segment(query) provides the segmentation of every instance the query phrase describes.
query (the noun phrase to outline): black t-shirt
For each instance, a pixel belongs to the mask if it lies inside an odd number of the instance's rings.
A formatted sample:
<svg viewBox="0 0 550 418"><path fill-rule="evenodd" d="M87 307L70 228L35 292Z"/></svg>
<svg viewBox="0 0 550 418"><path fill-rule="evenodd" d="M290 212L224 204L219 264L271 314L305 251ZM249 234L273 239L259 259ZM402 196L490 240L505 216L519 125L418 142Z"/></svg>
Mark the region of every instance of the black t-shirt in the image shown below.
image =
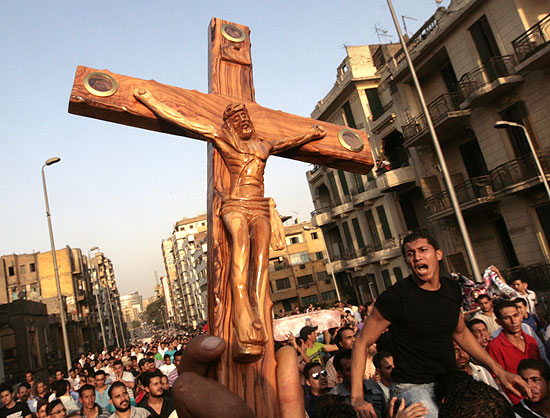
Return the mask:
<svg viewBox="0 0 550 418"><path fill-rule="evenodd" d="M381 294L374 305L384 318L391 322L389 329L393 345L393 351L395 367L391 374L392 380L398 383L413 383L418 384L434 382L438 375L457 369L454 352L452 335L457 326L462 298L459 283L447 278L441 278L441 288L436 291L429 291L419 288L410 276L398 282Z"/></svg>
<svg viewBox="0 0 550 418"><path fill-rule="evenodd" d="M8 409L8 408L4 406L0 410L0 418L23 418L31 414L30 410L26 402L16 402L14 407Z"/></svg>
<svg viewBox="0 0 550 418"><path fill-rule="evenodd" d="M173 401L173 399L169 397L163 396L163 403L160 415L149 405L148 401L148 397L143 398L137 406L147 409L151 414L150 418L167 418L174 411L175 407Z"/></svg>

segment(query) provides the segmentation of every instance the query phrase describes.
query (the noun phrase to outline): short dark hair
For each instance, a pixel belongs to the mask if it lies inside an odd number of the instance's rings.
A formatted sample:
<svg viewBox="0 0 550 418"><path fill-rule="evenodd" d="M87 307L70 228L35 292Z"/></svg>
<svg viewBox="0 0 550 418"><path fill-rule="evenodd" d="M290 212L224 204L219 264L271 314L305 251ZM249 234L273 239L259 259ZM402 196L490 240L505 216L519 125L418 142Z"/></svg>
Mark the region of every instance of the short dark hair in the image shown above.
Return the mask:
<svg viewBox="0 0 550 418"><path fill-rule="evenodd" d="M86 384L82 386L78 391L80 398L82 398L84 391L88 390L92 390L95 394L95 388L93 385L89 384Z"/></svg>
<svg viewBox="0 0 550 418"><path fill-rule="evenodd" d="M342 335L345 330L349 330L355 333L355 332L352 328L348 326L344 326L338 330L334 338L334 343L340 347L342 347L340 345L342 341Z"/></svg>
<svg viewBox="0 0 550 418"><path fill-rule="evenodd" d="M479 301L482 299L487 298L487 299L492 300L489 295L485 294L481 294L474 300Z"/></svg>
<svg viewBox="0 0 550 418"><path fill-rule="evenodd" d="M21 383L20 384L18 388L19 389L20 387L24 387L29 390L31 389L31 387L29 383L25 381Z"/></svg>
<svg viewBox="0 0 550 418"><path fill-rule="evenodd" d="M55 393L57 397L65 395L68 391L69 387L69 382L63 379L59 380L52 383L52 389Z"/></svg>
<svg viewBox="0 0 550 418"><path fill-rule="evenodd" d="M100 369L96 371L95 374L96 379L98 377L96 376L103 375L105 376L106 374L104 370Z"/></svg>
<svg viewBox="0 0 550 418"><path fill-rule="evenodd" d="M174 357L181 357L183 354L183 350L181 349L179 350L178 350L174 353Z"/></svg>
<svg viewBox="0 0 550 418"><path fill-rule="evenodd" d="M13 387L10 385L6 384L2 384L0 387L0 393L5 392L3 391L8 391L13 394Z"/></svg>
<svg viewBox="0 0 550 418"><path fill-rule="evenodd" d="M520 372L528 369L537 370L539 371L541 375L547 382L550 381L550 368L547 364L540 360L532 359L524 359L519 362L517 373L520 374Z"/></svg>
<svg viewBox="0 0 550 418"><path fill-rule="evenodd" d="M498 320L502 319L501 311L506 308L512 307L517 309L517 307L513 301L502 299L498 301L494 308L494 313Z"/></svg>
<svg viewBox="0 0 550 418"><path fill-rule="evenodd" d="M157 370L153 371L144 373L144 375L142 379L142 383L144 387L148 387L152 379L156 377L162 378L163 374L160 371Z"/></svg>
<svg viewBox="0 0 550 418"><path fill-rule="evenodd" d="M511 301L515 304L520 303L522 303L526 308L527 306L527 301L525 299L521 297L518 297Z"/></svg>
<svg viewBox="0 0 550 418"><path fill-rule="evenodd" d="M382 360L389 357L393 357L393 356L390 352L384 351L378 351L373 358L373 363L376 369L380 369Z"/></svg>
<svg viewBox="0 0 550 418"><path fill-rule="evenodd" d="M126 389L126 385L123 382L119 381L114 381L110 386L108 390L108 395L111 400L112 398L112 391L117 388L122 387Z"/></svg>
<svg viewBox="0 0 550 418"><path fill-rule="evenodd" d="M484 325L488 330L486 323L480 319L475 318L467 322L467 324L466 324L469 330L471 331L473 326L476 325L480 325L478 324Z"/></svg>
<svg viewBox="0 0 550 418"><path fill-rule="evenodd" d="M168 357L169 358L171 359L171 358L170 354L165 354L163 357L165 361Z"/></svg>
<svg viewBox="0 0 550 418"><path fill-rule="evenodd" d="M315 367L321 367L322 369L322 365L320 363L316 362L310 362L305 365L303 370L303 374L306 380L309 379L310 375L310 371Z"/></svg>
<svg viewBox="0 0 550 418"><path fill-rule="evenodd" d="M62 401L60 399L56 399L51 402L50 402L46 408L46 412L48 416L52 416L51 415L53 408L60 404L63 405Z"/></svg>
<svg viewBox="0 0 550 418"><path fill-rule="evenodd" d="M420 229L412 232L405 237L402 242L401 247L401 251L404 258L405 256L405 245L408 243L413 242L419 239L426 239L431 246L436 250L441 249L437 241L431 234L428 230Z"/></svg>
<svg viewBox="0 0 550 418"><path fill-rule="evenodd" d="M347 359L351 359L352 354L352 350L350 349L339 349L334 357L334 359L333 364L336 371L341 372L343 371L342 362L342 360Z"/></svg>
<svg viewBox="0 0 550 418"><path fill-rule="evenodd" d="M515 416L512 407L507 399L498 391L492 387L482 382L472 379L464 385L462 385L449 396L445 397L445 401L439 410L438 418L470 418L474 416L477 418L514 418Z"/></svg>
<svg viewBox="0 0 550 418"><path fill-rule="evenodd" d="M120 360L116 360L114 363L114 365L119 365L123 366L123 362Z"/></svg>

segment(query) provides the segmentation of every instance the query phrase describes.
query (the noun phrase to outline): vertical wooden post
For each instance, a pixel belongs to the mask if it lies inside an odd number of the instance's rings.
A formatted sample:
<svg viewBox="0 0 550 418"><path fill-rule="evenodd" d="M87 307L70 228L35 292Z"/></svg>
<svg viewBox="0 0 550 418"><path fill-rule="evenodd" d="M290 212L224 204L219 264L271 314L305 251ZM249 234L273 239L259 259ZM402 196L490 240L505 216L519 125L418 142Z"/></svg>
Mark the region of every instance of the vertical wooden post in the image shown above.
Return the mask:
<svg viewBox="0 0 550 418"><path fill-rule="evenodd" d="M264 356L256 362L248 363L237 363L233 361L232 354L235 340L232 317L232 298L229 282L229 267L231 262L230 245L220 214L222 197L229 193L229 174L221 156L210 142L208 148L208 191L207 195L208 215L208 326L211 334L223 338L227 343L227 348L217 367L217 380L243 398L259 418L278 418L276 379L276 364L271 320L267 321L266 332L268 339ZM235 98L235 102L254 102L255 98L252 74L250 31L248 27L213 18L209 27L209 93L219 94ZM241 29L246 34L246 38L238 43L223 36L221 30L225 23ZM271 318L272 301L268 295L268 302L264 308L266 318Z"/></svg>

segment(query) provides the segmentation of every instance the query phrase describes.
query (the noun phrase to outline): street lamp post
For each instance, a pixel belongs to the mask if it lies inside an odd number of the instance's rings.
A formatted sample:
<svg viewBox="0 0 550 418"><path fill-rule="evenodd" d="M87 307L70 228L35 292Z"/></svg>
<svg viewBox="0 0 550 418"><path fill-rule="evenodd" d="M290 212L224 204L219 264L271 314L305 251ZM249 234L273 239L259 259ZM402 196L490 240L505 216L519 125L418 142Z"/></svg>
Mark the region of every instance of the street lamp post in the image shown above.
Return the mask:
<svg viewBox="0 0 550 418"><path fill-rule="evenodd" d="M90 253L99 249L98 245L93 247L88 250L88 263L90 263L90 271L92 275L93 282L92 284L96 302L101 330L102 335L103 347L107 347L104 325L102 315L102 310L99 301L99 282L97 274L93 274L95 272L95 268L92 266L91 261ZM97 290L95 289L97 284Z"/></svg>
<svg viewBox="0 0 550 418"><path fill-rule="evenodd" d="M419 99L433 143L434 147L445 182L450 201L457 220L457 223L463 239L464 245L472 270L476 282L481 283L482 278L467 228L462 213L460 206L447 166L431 117L429 110L426 104L420 84L405 41L397 18L391 0L386 0L401 43L403 52L407 61L411 74Z"/></svg>
<svg viewBox="0 0 550 418"><path fill-rule="evenodd" d="M548 196L550 200L550 188L545 174L537 154L532 140L525 126L516 122L500 120L495 123L494 127L497 129L504 129L509 127L518 128L522 129L524 133L539 173L541 177Z"/></svg>
<svg viewBox="0 0 550 418"><path fill-rule="evenodd" d="M66 360L67 370L71 370L71 361L69 344L66 323L66 319L61 290L58 268L55 248L51 217L47 192L44 168L59 162L61 159L58 157L54 157L47 160L44 164L41 169L43 188L49 232L54 271L55 278L56 282L57 292L59 304L62 333Z"/></svg>

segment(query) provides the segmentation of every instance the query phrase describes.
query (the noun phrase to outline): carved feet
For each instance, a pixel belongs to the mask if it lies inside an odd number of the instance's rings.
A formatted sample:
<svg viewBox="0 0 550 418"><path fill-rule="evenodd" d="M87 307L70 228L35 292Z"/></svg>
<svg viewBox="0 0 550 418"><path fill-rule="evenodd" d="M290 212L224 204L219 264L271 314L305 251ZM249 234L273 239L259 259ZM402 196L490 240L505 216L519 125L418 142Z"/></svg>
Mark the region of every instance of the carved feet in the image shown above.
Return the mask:
<svg viewBox="0 0 550 418"><path fill-rule="evenodd" d="M241 313L236 308L234 318L234 329L237 339L233 347L233 357L235 362L251 362L255 361L265 353L265 345L267 341L265 328L259 318L254 318L252 313L245 309Z"/></svg>

